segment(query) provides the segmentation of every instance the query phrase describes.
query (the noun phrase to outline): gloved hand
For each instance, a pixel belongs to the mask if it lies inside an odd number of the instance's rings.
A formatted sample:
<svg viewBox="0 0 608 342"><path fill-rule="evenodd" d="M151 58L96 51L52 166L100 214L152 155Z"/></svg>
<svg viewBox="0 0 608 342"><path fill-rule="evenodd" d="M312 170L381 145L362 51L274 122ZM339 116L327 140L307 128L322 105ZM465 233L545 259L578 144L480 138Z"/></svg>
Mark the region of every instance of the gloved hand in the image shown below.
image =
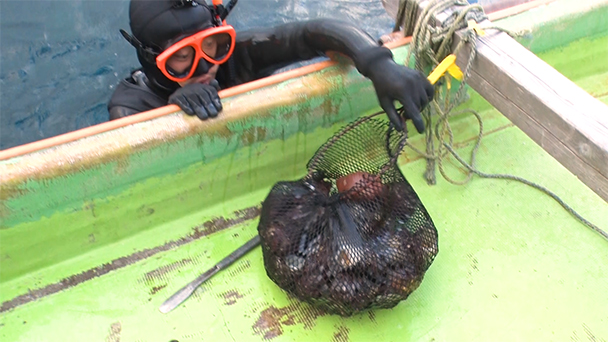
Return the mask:
<svg viewBox="0 0 608 342"><path fill-rule="evenodd" d="M418 71L396 63L392 58L392 53L389 49L382 47L375 47L363 53L357 62L357 66L360 73L369 78L372 82L376 91L380 105L387 114L390 120L397 130L403 131L404 127L403 121L399 116L394 105L395 100L400 102L403 105L405 117L411 119L418 132L422 133L425 129L423 120L420 112L432 99L434 95L434 87L422 73Z"/></svg>
<svg viewBox="0 0 608 342"><path fill-rule="evenodd" d="M170 104L177 104L187 115L197 115L202 121L210 117L217 117L218 113L222 110L222 105L218 93L217 81L213 80L215 82L209 85L205 84L197 83L188 84L178 89L169 97L168 102Z"/></svg>

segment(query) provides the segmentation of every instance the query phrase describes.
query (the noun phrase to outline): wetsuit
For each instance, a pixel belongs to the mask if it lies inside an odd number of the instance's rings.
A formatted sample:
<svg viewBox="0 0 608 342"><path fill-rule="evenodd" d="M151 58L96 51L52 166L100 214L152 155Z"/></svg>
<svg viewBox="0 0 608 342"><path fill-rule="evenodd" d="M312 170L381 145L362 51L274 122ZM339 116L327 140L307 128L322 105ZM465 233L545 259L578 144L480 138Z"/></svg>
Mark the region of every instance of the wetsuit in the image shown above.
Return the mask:
<svg viewBox="0 0 608 342"><path fill-rule="evenodd" d="M326 51L336 51L350 57L363 75L368 77L367 62L381 56L392 56L390 50L379 46L378 42L366 33L350 23L324 19L292 23L264 29L255 29L239 32L236 38L235 49L229 61L220 66L216 78L221 89L230 87L271 75L276 70L292 63L311 59L320 56L324 56ZM111 120L167 105L168 99L172 92L149 81L141 70L137 70L129 77L120 82L109 101L108 108Z"/></svg>
<svg viewBox="0 0 608 342"><path fill-rule="evenodd" d="M278 69L295 62L307 60L323 55L329 51L335 51L351 58L360 73L372 81L379 103L397 130L404 130L404 118L410 118L419 132L424 130L424 122L420 112L433 97L434 88L422 73L398 64L392 58L392 53L359 28L349 23L327 19L321 19L291 23L269 28L248 30L235 34L231 26L221 23L229 11L224 11L218 6L210 7L204 0L131 0L129 10L131 34L121 29L121 34L136 50L142 69L119 84L108 105L111 120L162 106L169 103L176 104L188 115L195 115L202 120L215 117L221 112L222 106L217 89L226 88L268 76ZM179 68L179 72L190 70L181 82L176 70L167 70L165 51L192 51L183 49L197 39L204 39L206 33L211 34L220 31L229 33L234 52L217 67L209 58L215 58L201 51L204 40L198 43L190 69ZM212 67L217 69L213 82L188 82L188 79L212 74ZM402 103L403 111L397 112L394 102Z"/></svg>

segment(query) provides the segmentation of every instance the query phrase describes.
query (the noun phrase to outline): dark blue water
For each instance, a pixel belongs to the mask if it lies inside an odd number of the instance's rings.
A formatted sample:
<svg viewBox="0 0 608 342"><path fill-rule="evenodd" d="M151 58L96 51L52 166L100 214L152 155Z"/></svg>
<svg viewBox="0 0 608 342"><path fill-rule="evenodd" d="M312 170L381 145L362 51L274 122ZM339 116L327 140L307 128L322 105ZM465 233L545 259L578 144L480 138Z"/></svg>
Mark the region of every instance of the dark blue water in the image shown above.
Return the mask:
<svg viewBox="0 0 608 342"><path fill-rule="evenodd" d="M0 0L0 149L4 149L101 123L108 120L106 105L115 85L133 69L138 67L134 49L123 39L118 30L122 28L128 30L128 0ZM237 31L251 27L264 27L292 21L314 18L331 18L353 21L376 38L391 31L394 22L386 13L380 0L240 0L228 19Z"/></svg>

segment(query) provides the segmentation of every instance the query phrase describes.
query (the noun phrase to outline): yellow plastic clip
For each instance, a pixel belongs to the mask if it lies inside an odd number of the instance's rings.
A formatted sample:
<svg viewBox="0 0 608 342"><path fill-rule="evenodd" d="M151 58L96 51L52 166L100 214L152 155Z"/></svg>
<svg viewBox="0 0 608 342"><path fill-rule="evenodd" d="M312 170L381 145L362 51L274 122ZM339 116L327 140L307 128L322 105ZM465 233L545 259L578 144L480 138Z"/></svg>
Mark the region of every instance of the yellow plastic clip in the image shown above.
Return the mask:
<svg viewBox="0 0 608 342"><path fill-rule="evenodd" d="M458 80L461 81L463 77L463 74L459 67L455 64L456 58L455 54L450 54L435 68L427 78L431 84L435 84L439 79L441 77L447 72L453 77Z"/></svg>
<svg viewBox="0 0 608 342"><path fill-rule="evenodd" d="M475 20L471 19L467 22L469 30L470 29L473 29L476 33L479 36L483 36L485 35L485 31L481 28Z"/></svg>

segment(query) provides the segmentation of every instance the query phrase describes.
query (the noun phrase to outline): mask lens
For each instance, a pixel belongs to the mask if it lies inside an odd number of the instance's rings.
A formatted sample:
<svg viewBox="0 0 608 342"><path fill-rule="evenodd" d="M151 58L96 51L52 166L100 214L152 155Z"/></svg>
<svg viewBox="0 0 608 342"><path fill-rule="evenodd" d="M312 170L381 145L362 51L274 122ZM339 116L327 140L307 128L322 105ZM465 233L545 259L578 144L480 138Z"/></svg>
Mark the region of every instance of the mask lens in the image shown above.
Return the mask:
<svg viewBox="0 0 608 342"><path fill-rule="evenodd" d="M195 49L191 46L186 46L173 54L167 59L166 66L167 72L172 76L178 78L186 78L192 69L195 56Z"/></svg>
<svg viewBox="0 0 608 342"><path fill-rule="evenodd" d="M207 56L213 60L219 61L226 57L227 54L230 50L231 46L233 43L231 36L227 33L220 33L207 37L202 40L202 44L201 49L205 54Z"/></svg>

